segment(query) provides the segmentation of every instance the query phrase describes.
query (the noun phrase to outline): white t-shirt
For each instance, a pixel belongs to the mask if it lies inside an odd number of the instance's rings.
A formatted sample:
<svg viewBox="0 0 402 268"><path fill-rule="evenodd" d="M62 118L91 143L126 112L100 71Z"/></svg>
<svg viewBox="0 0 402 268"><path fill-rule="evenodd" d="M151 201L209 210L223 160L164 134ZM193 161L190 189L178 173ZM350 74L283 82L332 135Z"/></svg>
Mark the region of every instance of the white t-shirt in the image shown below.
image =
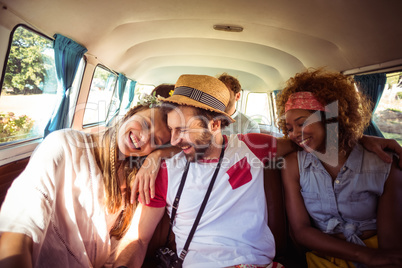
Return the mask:
<svg viewBox="0 0 402 268"><path fill-rule="evenodd" d="M111 244L109 232L118 213L111 215L106 214L103 204L104 197L103 182L103 177L94 157L92 139L87 135L81 132L70 130L60 130L52 133L41 143L32 156L27 167L23 172L13 183L8 192L0 212L0 233L7 232L24 233L33 239L33 267L99 267L103 266L111 253Z"/></svg>
<svg viewBox="0 0 402 268"><path fill-rule="evenodd" d="M227 145L221 167L205 209L190 245L188 253L183 263L184 267L198 268L211 267L226 267L239 264L270 264L275 255L275 244L273 235L267 224L268 219L263 177L263 162L273 157L276 152L276 140L265 134L232 135L228 138L224 136ZM218 160L213 161L204 161L190 164L189 171L180 200L173 228L175 235L178 255L183 248L191 229L213 175ZM180 153L174 157L164 162L156 180L156 196L148 206L161 207L166 205L170 215L173 203L181 180L186 161L184 154Z"/></svg>

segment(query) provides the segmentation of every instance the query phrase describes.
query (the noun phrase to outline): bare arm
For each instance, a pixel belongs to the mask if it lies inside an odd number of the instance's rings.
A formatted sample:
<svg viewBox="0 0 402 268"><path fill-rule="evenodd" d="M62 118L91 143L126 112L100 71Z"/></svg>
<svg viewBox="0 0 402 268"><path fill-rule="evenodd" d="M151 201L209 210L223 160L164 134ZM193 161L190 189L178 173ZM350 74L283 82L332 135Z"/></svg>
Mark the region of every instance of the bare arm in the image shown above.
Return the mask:
<svg viewBox="0 0 402 268"><path fill-rule="evenodd" d="M150 201L150 195L153 199L155 195L155 183L156 177L160 167L161 159L165 158L169 158L180 152L181 149L174 146L156 150L148 155L133 181L131 195L130 200L132 204L137 198L138 193L140 197L148 205Z"/></svg>
<svg viewBox="0 0 402 268"><path fill-rule="evenodd" d="M31 238L25 234L17 233L6 232L1 235L0 242L0 267L9 268L13 267L17 268L22 267L32 267L32 248L33 242Z"/></svg>
<svg viewBox="0 0 402 268"><path fill-rule="evenodd" d="M295 236L296 241L302 245L310 249L326 255L348 260L363 263L375 267L391 267L396 264L401 264L395 252L377 249L373 249L351 243L324 233L317 229L311 226L309 215L305 207L303 198L300 192L300 178L296 152L285 157L285 167L282 171L282 175L285 191L285 199L286 207L291 229Z"/></svg>
<svg viewBox="0 0 402 268"><path fill-rule="evenodd" d="M292 152L293 152L297 151L298 147L296 144L289 139L285 138L277 138L277 157L285 156L286 155Z"/></svg>
<svg viewBox="0 0 402 268"><path fill-rule="evenodd" d="M140 268L144 260L149 242L151 239L157 225L165 212L165 207L158 208L148 207L139 203L136 210L132 223L128 232L121 240L117 249L117 257L113 267L125 266L132 268Z"/></svg>
<svg viewBox="0 0 402 268"><path fill-rule="evenodd" d="M384 191L379 200L377 219L377 227L379 244L379 248L392 250L393 249L399 249L401 259L402 257L402 228L401 230L402 222L402 171L397 166L397 160L394 158L390 173L385 184Z"/></svg>

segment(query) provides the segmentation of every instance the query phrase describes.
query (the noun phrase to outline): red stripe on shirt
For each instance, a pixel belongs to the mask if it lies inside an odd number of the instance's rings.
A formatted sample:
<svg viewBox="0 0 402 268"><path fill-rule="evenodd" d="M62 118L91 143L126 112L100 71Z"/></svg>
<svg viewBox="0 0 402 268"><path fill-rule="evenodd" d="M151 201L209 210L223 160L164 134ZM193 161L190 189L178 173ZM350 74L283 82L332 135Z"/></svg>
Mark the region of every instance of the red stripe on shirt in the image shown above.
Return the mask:
<svg viewBox="0 0 402 268"><path fill-rule="evenodd" d="M277 142L276 138L272 136L267 134L257 133L250 133L246 134L238 134L239 140L243 141L254 154L265 164L269 161L276 156L277 146Z"/></svg>
<svg viewBox="0 0 402 268"><path fill-rule="evenodd" d="M166 162L163 159L161 162L161 166L157 175L155 183L155 197L151 200L149 204L144 204L140 199L139 201L144 205L151 207L165 207L166 205L166 201L168 182L168 175Z"/></svg>

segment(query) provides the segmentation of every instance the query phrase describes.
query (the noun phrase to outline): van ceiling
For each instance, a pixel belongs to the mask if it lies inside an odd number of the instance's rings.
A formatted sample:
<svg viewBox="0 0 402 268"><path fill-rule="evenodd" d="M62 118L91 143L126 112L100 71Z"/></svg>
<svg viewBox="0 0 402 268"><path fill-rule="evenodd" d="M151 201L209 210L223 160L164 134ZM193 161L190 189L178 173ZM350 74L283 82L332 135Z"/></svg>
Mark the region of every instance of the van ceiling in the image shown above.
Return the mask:
<svg viewBox="0 0 402 268"><path fill-rule="evenodd" d="M56 33L62 34L85 46L88 52L109 68L143 84L174 83L179 75L186 73L207 74L214 76L226 72L239 78L244 89L255 91L269 91L281 88L287 79L307 67L326 67L333 70L343 71L386 62L402 59L402 29L402 0L389 0L385 1L371 0L360 1L356 0L219 0L149 0L145 1L135 0L0 0L4 7L0 13L0 23L13 28L10 13L15 14L29 25L50 36ZM242 32L217 31L212 27L218 24L244 27Z"/></svg>

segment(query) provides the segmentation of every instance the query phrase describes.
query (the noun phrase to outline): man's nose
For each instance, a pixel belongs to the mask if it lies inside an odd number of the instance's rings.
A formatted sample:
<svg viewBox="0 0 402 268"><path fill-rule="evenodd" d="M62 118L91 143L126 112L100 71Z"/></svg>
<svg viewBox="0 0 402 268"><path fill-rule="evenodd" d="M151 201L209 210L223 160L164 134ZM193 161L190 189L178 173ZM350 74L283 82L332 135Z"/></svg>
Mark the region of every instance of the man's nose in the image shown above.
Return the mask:
<svg viewBox="0 0 402 268"><path fill-rule="evenodd" d="M172 131L171 136L171 145L174 146L175 146L180 143L181 139L181 134L176 132L177 131Z"/></svg>

